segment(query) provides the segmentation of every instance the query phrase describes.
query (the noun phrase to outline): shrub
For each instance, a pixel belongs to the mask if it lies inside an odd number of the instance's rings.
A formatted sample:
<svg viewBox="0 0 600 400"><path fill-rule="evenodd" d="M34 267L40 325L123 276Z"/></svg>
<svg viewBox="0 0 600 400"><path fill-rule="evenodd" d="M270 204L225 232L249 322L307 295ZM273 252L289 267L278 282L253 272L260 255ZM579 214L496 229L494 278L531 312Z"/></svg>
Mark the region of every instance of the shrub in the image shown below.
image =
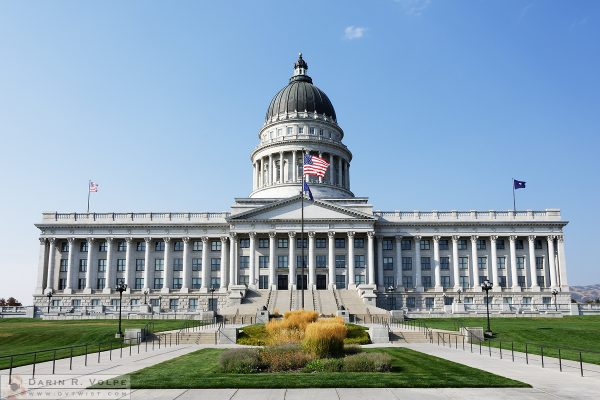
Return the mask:
<svg viewBox="0 0 600 400"><path fill-rule="evenodd" d="M312 355L302 351L301 347L297 345L285 345L281 346L274 346L265 348L260 351L260 355L261 363L271 372L278 372L299 370L305 367L309 361L313 359Z"/></svg>
<svg viewBox="0 0 600 400"><path fill-rule="evenodd" d="M304 369L304 372L310 372L308 373L317 372L340 372L342 369L343 363L342 359L336 358L326 358L322 359L316 359L309 361Z"/></svg>
<svg viewBox="0 0 600 400"><path fill-rule="evenodd" d="M352 355L361 353L364 350L358 345L354 344L350 344L348 345L344 345L344 353L347 355Z"/></svg>
<svg viewBox="0 0 600 400"><path fill-rule="evenodd" d="M237 340L237 344L257 346L262 346L266 345L266 330L264 324L256 324L254 325L247 326L240 330Z"/></svg>
<svg viewBox="0 0 600 400"><path fill-rule="evenodd" d="M344 340L344 344L370 344L370 339L368 334L368 330L364 327L357 325L351 324L347 324L347 334Z"/></svg>
<svg viewBox="0 0 600 400"><path fill-rule="evenodd" d="M391 362L392 360L390 355L383 353L363 353L359 354L348 356L343 359L343 365L342 370L345 372L385 372L391 370Z"/></svg>
<svg viewBox="0 0 600 400"><path fill-rule="evenodd" d="M233 349L223 352L220 356L219 365L222 372L231 373L253 373L258 372L264 368L260 360L258 349Z"/></svg>
<svg viewBox="0 0 600 400"><path fill-rule="evenodd" d="M307 325L317 320L318 314L312 311L292 311L290 312L286 312L282 320L273 320L266 324L265 328L268 335L268 344L273 345L280 345L292 343L297 343L301 342L304 336L304 332Z"/></svg>
<svg viewBox="0 0 600 400"><path fill-rule="evenodd" d="M332 357L340 357L343 353L344 339L346 335L346 328L344 324L335 319L323 320L307 325L303 343L304 349L319 358Z"/></svg>

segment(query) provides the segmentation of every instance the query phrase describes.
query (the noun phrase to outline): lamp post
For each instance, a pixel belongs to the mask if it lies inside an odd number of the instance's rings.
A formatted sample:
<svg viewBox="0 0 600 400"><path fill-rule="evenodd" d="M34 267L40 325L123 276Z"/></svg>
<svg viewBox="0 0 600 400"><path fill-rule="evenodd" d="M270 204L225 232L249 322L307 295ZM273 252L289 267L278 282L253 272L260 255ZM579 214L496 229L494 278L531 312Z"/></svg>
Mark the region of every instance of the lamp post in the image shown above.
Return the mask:
<svg viewBox="0 0 600 400"><path fill-rule="evenodd" d="M47 313L51 313L50 312L51 299L53 295L51 290L49 291L48 292L46 296L48 297L48 304Z"/></svg>
<svg viewBox="0 0 600 400"><path fill-rule="evenodd" d="M392 295L395 289L396 288L392 285L389 286L385 288L386 292L388 292L388 297L387 295L388 300L388 304L389 310L392 310L394 305L393 304L393 297Z"/></svg>
<svg viewBox="0 0 600 400"><path fill-rule="evenodd" d="M553 288L551 292L554 297L555 309L555 311L558 311L557 298L558 290Z"/></svg>
<svg viewBox="0 0 600 400"><path fill-rule="evenodd" d="M493 334L490 327L489 306L489 290L491 290L493 286L492 282L486 279L481 286L482 288L486 293L486 303L487 325L487 329L485 333L486 338L487 337L492 337Z"/></svg>
<svg viewBox="0 0 600 400"><path fill-rule="evenodd" d="M213 287L211 287L209 291L210 291L211 295L211 300L209 306L209 311L215 311L214 308L214 296L215 288Z"/></svg>
<svg viewBox="0 0 600 400"><path fill-rule="evenodd" d="M159 298L159 314L161 314L162 306L162 296L159 295L158 300Z"/></svg>
<svg viewBox="0 0 600 400"><path fill-rule="evenodd" d="M123 291L124 293L127 289L127 285L122 282L121 282L117 285L116 289L119 293L120 294L119 305L119 318L118 331L116 335L115 336L116 338L120 338L123 336L122 331L122 299Z"/></svg>
<svg viewBox="0 0 600 400"><path fill-rule="evenodd" d="M147 296L149 293L149 289L147 288L143 290L144 298L144 304L147 305Z"/></svg>
<svg viewBox="0 0 600 400"><path fill-rule="evenodd" d="M457 288L458 299L458 303L461 303L461 296L462 290L460 287L458 290Z"/></svg>

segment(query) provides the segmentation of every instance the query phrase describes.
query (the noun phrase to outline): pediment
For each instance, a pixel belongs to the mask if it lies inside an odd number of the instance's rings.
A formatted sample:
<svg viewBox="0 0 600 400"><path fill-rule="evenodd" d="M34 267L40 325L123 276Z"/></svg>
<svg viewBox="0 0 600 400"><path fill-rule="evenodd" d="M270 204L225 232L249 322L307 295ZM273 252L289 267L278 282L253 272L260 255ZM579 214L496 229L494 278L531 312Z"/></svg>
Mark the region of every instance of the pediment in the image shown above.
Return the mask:
<svg viewBox="0 0 600 400"><path fill-rule="evenodd" d="M263 206L231 217L229 221L281 221L300 220L302 217L302 203L300 195ZM376 220L373 216L321 200L311 201L304 199L304 220L341 220L345 221L352 220Z"/></svg>

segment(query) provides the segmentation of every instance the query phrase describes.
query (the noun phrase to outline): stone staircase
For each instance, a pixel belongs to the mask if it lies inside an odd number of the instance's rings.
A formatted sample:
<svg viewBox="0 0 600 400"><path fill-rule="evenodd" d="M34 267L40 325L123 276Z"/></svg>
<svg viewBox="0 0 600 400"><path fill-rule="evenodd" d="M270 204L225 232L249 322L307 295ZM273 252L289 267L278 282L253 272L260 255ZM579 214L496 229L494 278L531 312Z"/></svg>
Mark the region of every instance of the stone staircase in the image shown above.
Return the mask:
<svg viewBox="0 0 600 400"><path fill-rule="evenodd" d="M389 334L390 342L411 343L428 343L429 341L424 332L417 331L403 330L394 330Z"/></svg>
<svg viewBox="0 0 600 400"><path fill-rule="evenodd" d="M320 310L320 313L324 315L330 315L335 316L337 311L337 307L336 300L333 290L320 290L314 292L317 298L317 302Z"/></svg>
<svg viewBox="0 0 600 400"><path fill-rule="evenodd" d="M207 332L185 332L179 334L179 343L182 344L217 344L218 334L216 331L211 331Z"/></svg>

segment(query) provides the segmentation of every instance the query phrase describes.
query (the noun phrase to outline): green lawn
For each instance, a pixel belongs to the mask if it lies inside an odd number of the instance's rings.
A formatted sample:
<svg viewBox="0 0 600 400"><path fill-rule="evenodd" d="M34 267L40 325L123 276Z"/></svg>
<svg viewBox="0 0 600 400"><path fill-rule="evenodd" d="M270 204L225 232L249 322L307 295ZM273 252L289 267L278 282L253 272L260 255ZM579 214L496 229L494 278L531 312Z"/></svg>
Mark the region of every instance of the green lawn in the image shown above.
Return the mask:
<svg viewBox="0 0 600 400"><path fill-rule="evenodd" d="M584 362L600 364L600 316L569 316L560 318L491 318L491 327L495 337L491 342L492 346L499 347L502 341L502 348L509 349L513 341L515 351L525 351L525 343L528 344L528 352L540 355L543 346L545 356L558 357L557 348L561 347L561 358L579 361L579 350L582 350L582 358ZM486 318L449 318L445 319L418 319L429 327L450 330L458 330L460 326L486 327ZM434 336L434 341L438 340Z"/></svg>
<svg viewBox="0 0 600 400"><path fill-rule="evenodd" d="M118 324L118 320L75 320L45 321L37 319L12 318L14 319L0 319L0 357L15 354L75 345L92 344L96 345L88 351L98 350L98 342L105 342L101 349L108 349L112 344L113 348L119 346L119 341L114 338ZM182 328L185 320L154 320L154 331L164 331ZM123 320L122 329L131 328L143 328L149 320ZM29 364L33 362L33 355L13 358L13 366ZM53 353L48 352L37 355L37 361L52 360ZM9 368L9 358L0 358L0 369ZM70 350L57 351L57 359L70 356ZM74 350L74 355L83 354L86 348L82 347Z"/></svg>
<svg viewBox="0 0 600 400"><path fill-rule="evenodd" d="M242 328L237 340L238 344L262 346L267 345L267 333L264 324L255 324ZM347 344L367 344L371 342L368 335L368 328L353 324L346 324L347 330L347 338L343 341Z"/></svg>
<svg viewBox="0 0 600 400"><path fill-rule="evenodd" d="M304 373L300 372L280 373L228 374L219 372L218 363L219 355L225 350L221 349L204 349L141 370L130 374L132 388L318 388L341 387L419 387L423 388L434 387L529 387L529 385L483 371L404 348L378 348L365 351L386 352L393 357L392 372L386 373Z"/></svg>

